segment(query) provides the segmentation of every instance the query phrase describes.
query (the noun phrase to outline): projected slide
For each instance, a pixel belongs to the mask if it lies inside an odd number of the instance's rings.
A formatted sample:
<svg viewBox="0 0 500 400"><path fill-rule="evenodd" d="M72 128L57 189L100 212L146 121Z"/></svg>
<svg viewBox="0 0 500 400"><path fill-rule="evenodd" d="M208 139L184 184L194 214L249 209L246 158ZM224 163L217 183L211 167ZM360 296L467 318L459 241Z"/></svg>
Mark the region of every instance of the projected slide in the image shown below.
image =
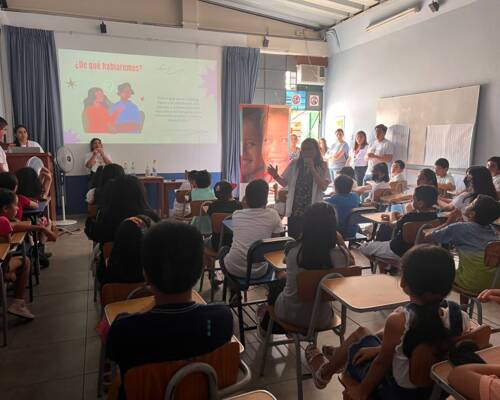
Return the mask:
<svg viewBox="0 0 500 400"><path fill-rule="evenodd" d="M153 144L198 143L208 144L217 142L217 68L215 60L209 60L147 56L59 49L60 86L63 116L64 139L66 143L87 143L95 136L99 136L108 143L149 143Z"/></svg>

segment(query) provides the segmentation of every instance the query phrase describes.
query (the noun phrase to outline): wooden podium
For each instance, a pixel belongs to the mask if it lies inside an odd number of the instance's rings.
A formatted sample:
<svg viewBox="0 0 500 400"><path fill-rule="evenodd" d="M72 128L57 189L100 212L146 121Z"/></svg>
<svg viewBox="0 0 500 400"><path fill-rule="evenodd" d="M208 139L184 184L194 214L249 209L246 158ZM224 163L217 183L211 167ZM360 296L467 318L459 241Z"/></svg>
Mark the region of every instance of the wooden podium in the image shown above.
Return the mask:
<svg viewBox="0 0 500 400"><path fill-rule="evenodd" d="M49 153L7 153L7 162L9 167L9 171L13 173L22 168L26 166L27 161L32 157L35 156L41 159L45 167L49 170L53 177L51 186L50 190L49 213L49 217L53 222L56 221L56 200L55 181L58 177L54 173L54 167L53 156Z"/></svg>

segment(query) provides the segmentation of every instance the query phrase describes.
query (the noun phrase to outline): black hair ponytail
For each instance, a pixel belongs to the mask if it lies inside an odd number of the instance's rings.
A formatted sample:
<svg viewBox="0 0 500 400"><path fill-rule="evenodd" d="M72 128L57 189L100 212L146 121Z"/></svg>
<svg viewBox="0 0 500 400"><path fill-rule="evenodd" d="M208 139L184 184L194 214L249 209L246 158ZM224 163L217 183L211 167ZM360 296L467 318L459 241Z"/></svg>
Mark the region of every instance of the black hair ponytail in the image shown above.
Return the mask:
<svg viewBox="0 0 500 400"><path fill-rule="evenodd" d="M434 348L438 356L445 354L451 347L452 331L443 325L440 314L441 303L451 290L455 275L455 267L453 258L446 249L433 245L420 245L412 248L402 257L402 279L412 294L420 300L419 304L412 303L407 307L411 310L409 328L403 340L403 352L409 359L414 349L420 344L429 344Z"/></svg>

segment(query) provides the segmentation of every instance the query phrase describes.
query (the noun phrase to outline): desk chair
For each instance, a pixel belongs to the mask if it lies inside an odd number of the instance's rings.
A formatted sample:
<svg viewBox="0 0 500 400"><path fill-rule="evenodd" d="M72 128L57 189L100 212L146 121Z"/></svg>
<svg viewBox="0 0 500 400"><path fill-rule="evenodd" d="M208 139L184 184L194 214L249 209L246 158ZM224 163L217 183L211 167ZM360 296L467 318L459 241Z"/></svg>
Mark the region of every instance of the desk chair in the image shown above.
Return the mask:
<svg viewBox="0 0 500 400"><path fill-rule="evenodd" d="M406 190L407 186L407 182L405 181L399 181L395 182L390 182L391 190L392 194L398 194L402 193Z"/></svg>
<svg viewBox="0 0 500 400"><path fill-rule="evenodd" d="M224 399L227 400L277 400L270 392L263 390L258 390L250 392Z"/></svg>
<svg viewBox="0 0 500 400"><path fill-rule="evenodd" d="M318 309L321 303L330 302L334 300L324 292L321 287L321 282L326 279L349 276L361 276L362 268L354 266L353 267L337 268L322 270L311 270L300 272L297 277L297 283L298 295L301 303L313 305L308 327L304 328L291 324L279 319L275 313L274 306L268 305L267 310L269 314L269 322L266 334L260 367L260 376L264 375L265 364L268 348L273 346L294 343L295 345L297 392L297 399L303 400L303 392L302 383L303 379L310 376L304 376L302 372L301 347L301 342L316 343L318 333L331 330L340 337L341 342L343 342L346 325L346 319L344 314L342 319L335 315L326 327L319 329L316 327ZM279 324L286 332L287 338L282 340L271 341L274 323Z"/></svg>
<svg viewBox="0 0 500 400"><path fill-rule="evenodd" d="M354 236L345 235L350 226L357 225L364 223L369 223L366 219L362 217L362 214L369 213L376 213L378 208L372 207L358 207L352 209L347 219L345 226L340 226L339 229L345 240L349 242L349 248L352 243L364 241L368 240L367 236L357 231ZM373 232L372 236L374 236L376 227L374 222L373 224Z"/></svg>
<svg viewBox="0 0 500 400"><path fill-rule="evenodd" d="M422 232L426 229L439 226L440 223L438 219L429 221L415 221L404 223L402 229L402 233L403 241L408 244L412 246L418 244L422 242L424 233ZM389 265L396 268L400 268L400 260L387 259L385 258L374 256L368 257L372 269L372 273L376 273L377 264L382 264ZM394 239L395 229L393 231L391 240Z"/></svg>
<svg viewBox="0 0 500 400"><path fill-rule="evenodd" d="M110 258L112 251L113 246L113 242L105 242L99 247L101 247L102 259L104 261L104 265L107 266L109 258ZM95 303L97 300L97 294L100 293L102 294L101 291L100 283L98 277L97 269L100 263L100 259L99 257L99 262L97 263L96 264L94 276L94 291L93 295L94 301ZM102 304L102 300L101 298L101 302Z"/></svg>
<svg viewBox="0 0 500 400"><path fill-rule="evenodd" d="M384 211L386 208L385 204L382 204L381 200L381 196L382 197L393 194L391 189L376 189L374 193L373 198L372 200L379 212L380 211Z"/></svg>
<svg viewBox="0 0 500 400"><path fill-rule="evenodd" d="M215 282L215 271L221 269L215 267L215 264L218 259L218 250L213 249L206 246L204 248L204 267L200 281L200 285L199 292L201 293L203 287L203 283L205 272L207 272L211 283L211 294L210 298L212 303L214 300L214 294L216 285ZM219 241L218 248L222 247L223 241L223 221L227 218L231 218L232 214L230 213L212 213L211 218L212 234L219 234Z"/></svg>
<svg viewBox="0 0 500 400"><path fill-rule="evenodd" d="M240 360L239 343L229 342L210 353L190 359L148 364L132 368L126 373L124 382L127 399L142 400L185 399L193 400L218 399L223 395L239 390L251 380L251 373L247 365ZM244 377L238 382L238 375L240 368Z"/></svg>
<svg viewBox="0 0 500 400"><path fill-rule="evenodd" d="M104 309L108 304L119 301L127 300L131 294L134 294L137 289L142 289L146 283L143 282L138 282L134 283L108 283L103 285L101 291L101 297L100 295L102 315L104 313ZM101 397L103 390L103 383L104 367L106 359L106 347L105 343L101 342L101 346L99 360L99 366L97 380L97 397ZM149 292L142 297L149 295L151 294Z"/></svg>
<svg viewBox="0 0 500 400"><path fill-rule="evenodd" d="M487 245L484 252L484 265L493 269L496 269L495 273L489 288L497 288L500 281L500 240L489 242ZM462 301L462 299L466 301L466 307L469 308L469 315L472 316L475 304L477 307L478 323L482 325L482 304L477 298L480 292L471 292L453 283L453 290L459 293Z"/></svg>
<svg viewBox="0 0 500 400"><path fill-rule="evenodd" d="M5 263L3 260L0 265L0 292L2 308L2 320L3 342L3 347L6 347L8 343L8 319L7 312L8 308L7 295L7 286L4 277L3 270Z"/></svg>
<svg viewBox="0 0 500 400"><path fill-rule="evenodd" d="M251 245L247 253L247 272L246 277L241 278L231 275L226 269L224 263L223 256L220 257L220 265L225 277L223 289L223 301L226 301L227 287L228 285L232 291L236 293L236 302L230 305L233 308L237 308L237 313L239 328L240 340L243 346L245 345L245 330L252 330L257 328L256 322L250 314L245 309L245 314L250 318L255 325L245 326L243 317L244 307L250 308L254 305L258 305L264 303L265 299L261 299L254 301L243 301L242 297L242 293L246 293L251 286L265 285L275 280L275 271L272 266L268 266L268 272L261 278L251 279L252 263L265 262L264 254L274 251L283 250L288 242L293 241L291 237L277 237L268 239L258 240ZM218 253L222 255L228 248L222 248Z"/></svg>

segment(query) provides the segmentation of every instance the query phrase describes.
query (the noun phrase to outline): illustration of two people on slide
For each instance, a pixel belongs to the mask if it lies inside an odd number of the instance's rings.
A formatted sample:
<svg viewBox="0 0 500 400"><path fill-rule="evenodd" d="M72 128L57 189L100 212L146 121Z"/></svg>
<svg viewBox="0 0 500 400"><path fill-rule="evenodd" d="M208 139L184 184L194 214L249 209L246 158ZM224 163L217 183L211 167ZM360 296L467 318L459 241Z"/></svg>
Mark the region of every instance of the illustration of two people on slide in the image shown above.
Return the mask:
<svg viewBox="0 0 500 400"><path fill-rule="evenodd" d="M119 99L113 105L101 88L95 87L89 89L87 98L84 101L84 110L82 116L84 131L88 133L140 133L142 130L145 114L129 99L135 94L129 82L118 85L117 92Z"/></svg>

